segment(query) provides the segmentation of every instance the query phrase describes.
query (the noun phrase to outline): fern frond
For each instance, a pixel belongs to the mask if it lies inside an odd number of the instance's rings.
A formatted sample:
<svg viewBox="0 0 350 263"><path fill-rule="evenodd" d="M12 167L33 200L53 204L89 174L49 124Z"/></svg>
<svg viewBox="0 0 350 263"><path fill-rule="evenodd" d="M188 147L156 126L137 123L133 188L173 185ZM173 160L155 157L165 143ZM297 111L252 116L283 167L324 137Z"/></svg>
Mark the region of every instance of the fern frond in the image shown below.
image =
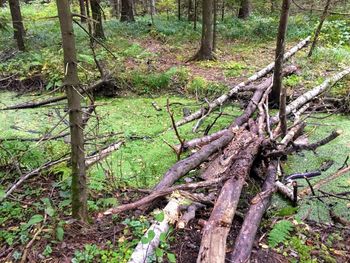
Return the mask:
<svg viewBox="0 0 350 263"><path fill-rule="evenodd" d="M288 239L290 238L290 233L293 229L294 227L292 223L290 221L286 220L282 220L280 221L274 225L273 229L270 232L268 236L268 240L269 246L273 248L277 246L279 243L283 243L284 242Z"/></svg>

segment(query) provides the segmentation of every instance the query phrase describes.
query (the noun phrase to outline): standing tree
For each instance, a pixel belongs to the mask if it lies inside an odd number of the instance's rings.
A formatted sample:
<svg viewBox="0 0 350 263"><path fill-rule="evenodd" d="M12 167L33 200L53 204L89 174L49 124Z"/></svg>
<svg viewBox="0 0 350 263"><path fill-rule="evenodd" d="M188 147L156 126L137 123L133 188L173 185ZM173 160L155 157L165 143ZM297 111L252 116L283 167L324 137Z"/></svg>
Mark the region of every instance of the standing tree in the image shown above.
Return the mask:
<svg viewBox="0 0 350 263"><path fill-rule="evenodd" d="M19 0L9 0L9 3L12 20L14 32L14 37L16 40L18 49L21 51L25 51L24 36L25 32L22 20L22 16L21 13Z"/></svg>
<svg viewBox="0 0 350 263"><path fill-rule="evenodd" d="M85 0L79 0L79 4L81 17L81 22L84 23L86 22L86 13Z"/></svg>
<svg viewBox="0 0 350 263"><path fill-rule="evenodd" d="M213 10L213 21L214 19L213 24L213 50L214 54L216 50L217 38L217 14L218 0L212 0L214 1L213 4L214 5Z"/></svg>
<svg viewBox="0 0 350 263"><path fill-rule="evenodd" d="M286 100L286 89L284 86L282 89L282 73L283 61L285 46L285 40L288 23L289 10L290 6L290 0L283 0L278 32L276 47L275 60L275 65L273 79L273 85L271 94L270 99L271 97L271 102L277 105L279 104L280 111L279 115L281 120L281 129L283 134L285 134L287 129L286 118L285 114Z"/></svg>
<svg viewBox="0 0 350 263"><path fill-rule="evenodd" d="M133 6L133 0L121 0L121 16L120 21L123 22L133 22L135 21L134 17Z"/></svg>
<svg viewBox="0 0 350 263"><path fill-rule="evenodd" d="M93 20L93 33L94 37L99 38L105 38L102 21L102 16L101 11L100 0L90 0L91 11Z"/></svg>
<svg viewBox="0 0 350 263"><path fill-rule="evenodd" d="M181 0L177 0L178 9L177 7L178 11L178 20L181 20Z"/></svg>
<svg viewBox="0 0 350 263"><path fill-rule="evenodd" d="M75 43L75 39L72 22L72 13L71 15L69 0L56 0L62 38L62 42L64 57L65 86L68 103L71 141L71 151L72 181L71 187L72 195L72 217L86 222L88 218L87 207L87 195L86 174L84 145L84 137L83 128L82 111L79 91L78 93L79 81L77 67L77 61Z"/></svg>
<svg viewBox="0 0 350 263"><path fill-rule="evenodd" d="M193 21L194 19L194 15L193 2L192 0L188 0L188 21Z"/></svg>
<svg viewBox="0 0 350 263"><path fill-rule="evenodd" d="M110 0L110 5L112 9L112 13L111 11L112 16L117 17L115 18L119 18L120 12L120 0Z"/></svg>
<svg viewBox="0 0 350 263"><path fill-rule="evenodd" d="M153 17L156 13L156 9L155 0L149 0L150 4L150 14L152 17L153 19Z"/></svg>
<svg viewBox="0 0 350 263"><path fill-rule="evenodd" d="M245 19L246 19L250 16L251 8L251 0L241 0L238 16L238 18Z"/></svg>
<svg viewBox="0 0 350 263"><path fill-rule="evenodd" d="M213 0L203 0L202 13L202 32L201 45L199 51L189 60L211 60L215 59L215 57L213 53L213 25L214 21L213 16Z"/></svg>
<svg viewBox="0 0 350 263"><path fill-rule="evenodd" d="M319 23L315 32L314 38L309 52L308 55L308 57L311 57L314 49L315 49L318 39L320 33L324 22L327 17L329 9L331 2L331 0L327 0L327 1L320 19Z"/></svg>

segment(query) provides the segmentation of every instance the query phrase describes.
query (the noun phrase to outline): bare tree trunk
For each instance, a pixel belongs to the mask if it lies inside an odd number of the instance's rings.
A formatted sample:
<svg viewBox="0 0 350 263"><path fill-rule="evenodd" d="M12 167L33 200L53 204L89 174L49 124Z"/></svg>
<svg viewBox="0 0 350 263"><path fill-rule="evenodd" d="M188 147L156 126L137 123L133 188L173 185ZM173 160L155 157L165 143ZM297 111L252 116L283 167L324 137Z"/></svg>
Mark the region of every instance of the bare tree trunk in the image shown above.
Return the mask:
<svg viewBox="0 0 350 263"><path fill-rule="evenodd" d="M193 4L193 0L188 0L188 21L193 21L194 19L194 13Z"/></svg>
<svg viewBox="0 0 350 263"><path fill-rule="evenodd" d="M177 0L177 3L178 7L177 5L178 11L178 20L181 20L181 0Z"/></svg>
<svg viewBox="0 0 350 263"><path fill-rule="evenodd" d="M241 0L241 4L239 9L238 18L245 19L247 19L250 15L251 9L251 5L250 0Z"/></svg>
<svg viewBox="0 0 350 263"><path fill-rule="evenodd" d="M215 59L214 55L213 54L213 0L203 0L202 15L202 33L201 46L199 50L194 57L189 60L211 60Z"/></svg>
<svg viewBox="0 0 350 263"><path fill-rule="evenodd" d="M12 20L14 32L14 38L15 38L17 42L17 46L20 51L25 51L24 37L24 33L25 33L23 24L22 19L19 0L9 0L9 3Z"/></svg>
<svg viewBox="0 0 350 263"><path fill-rule="evenodd" d="M217 38L217 10L218 0L212 0L214 1L213 4L214 5L213 10L213 21L214 19L213 24L213 50L214 54L216 50Z"/></svg>
<svg viewBox="0 0 350 263"><path fill-rule="evenodd" d="M115 16L113 17L119 18L120 12L120 0L110 0L110 4L112 8L112 16Z"/></svg>
<svg viewBox="0 0 350 263"><path fill-rule="evenodd" d="M270 95L270 102L276 105L279 105L281 91L282 85L282 78L281 74L282 74L283 59L285 47L285 40L288 22L288 18L290 5L290 0L283 0L282 8L280 18L278 33L276 47L275 58L274 79L272 91Z"/></svg>
<svg viewBox="0 0 350 263"><path fill-rule="evenodd" d="M311 57L314 50L316 46L318 39L320 33L324 22L327 17L329 8L331 3L331 0L327 0L326 4L324 8L324 10L322 14L317 28L315 32L315 34L310 50L308 54L308 57Z"/></svg>
<svg viewBox="0 0 350 263"><path fill-rule="evenodd" d="M88 218L87 207L87 196L86 173L85 161L83 125L81 104L80 103L80 95L77 90L79 85L79 81L77 69L77 60L76 55L75 40L72 22L72 17L70 9L69 0L56 0L61 31L64 56L65 84L68 102L69 116L71 139L71 151L72 181L71 187L72 195L72 217L86 222Z"/></svg>
<svg viewBox="0 0 350 263"><path fill-rule="evenodd" d="M195 31L197 28L197 18L198 20L197 13L198 5L197 0L194 0L194 22L193 27Z"/></svg>
<svg viewBox="0 0 350 263"><path fill-rule="evenodd" d="M153 17L156 13L156 11L155 0L150 0L150 13Z"/></svg>
<svg viewBox="0 0 350 263"><path fill-rule="evenodd" d="M93 33L94 37L103 39L104 38L105 38L102 21L102 16L101 11L100 0L90 0L91 11L93 20Z"/></svg>
<svg viewBox="0 0 350 263"><path fill-rule="evenodd" d="M222 0L221 13L221 20L224 21L225 13L225 0Z"/></svg>
<svg viewBox="0 0 350 263"><path fill-rule="evenodd" d="M121 0L121 6L122 4L121 13L121 19L120 17L121 22L133 22L135 21L134 17L133 4L133 0Z"/></svg>
<svg viewBox="0 0 350 263"><path fill-rule="evenodd" d="M85 1L83 0L79 0L80 14L82 15L81 19L81 23L85 23L86 21L86 12Z"/></svg>

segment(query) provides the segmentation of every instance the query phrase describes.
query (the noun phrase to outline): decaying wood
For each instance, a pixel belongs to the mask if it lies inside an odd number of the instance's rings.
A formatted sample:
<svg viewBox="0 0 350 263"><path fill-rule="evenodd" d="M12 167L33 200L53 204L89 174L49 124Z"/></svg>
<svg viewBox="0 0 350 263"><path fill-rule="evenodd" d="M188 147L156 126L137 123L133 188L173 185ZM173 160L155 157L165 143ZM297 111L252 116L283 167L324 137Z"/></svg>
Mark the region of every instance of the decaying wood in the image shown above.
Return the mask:
<svg viewBox="0 0 350 263"><path fill-rule="evenodd" d="M275 183L277 168L277 161L271 161L268 168L267 173L266 179L261 193L257 194L253 199L249 209L245 217L243 224L239 233L235 241L234 249L231 255L231 262L248 262L251 252L257 231L261 221L263 215L269 206L271 201L271 197L274 192L275 188Z"/></svg>
<svg viewBox="0 0 350 263"><path fill-rule="evenodd" d="M147 262L147 258L148 258L154 253L155 249L159 246L160 240L160 235L163 233L167 233L171 224L173 224L178 220L180 213L180 205L185 201L182 197L177 195L173 195L170 200L166 206L163 210L164 216L164 220L160 222L156 222L152 224L152 225L147 231L144 236L146 239L151 231L154 233L154 238L148 242L149 243L144 244L140 241L136 247L128 263L142 263Z"/></svg>
<svg viewBox="0 0 350 263"><path fill-rule="evenodd" d="M305 104L336 84L339 81L349 74L350 74L350 66L342 71L336 74L331 77L326 79L323 83L309 91L305 93L287 105L286 109L286 113L287 115L291 113L301 107ZM278 122L279 117L278 114L275 117L271 118L271 122L274 124Z"/></svg>
<svg viewBox="0 0 350 263"><path fill-rule="evenodd" d="M34 102L28 102L11 106L4 108L0 109L3 110L9 110L28 109L37 108L45 105L50 104L61 101L67 99L67 95L61 95L63 96L59 96L40 101ZM97 89L110 82L109 80L102 80L98 81L92 85L84 89L83 93L88 91L92 91Z"/></svg>
<svg viewBox="0 0 350 263"><path fill-rule="evenodd" d="M294 200L294 196L293 189L287 186L281 182L279 181L278 181L275 183L278 191L280 193L285 197L289 199L289 200L293 202ZM301 197L298 197L298 201L300 198Z"/></svg>
<svg viewBox="0 0 350 263"><path fill-rule="evenodd" d="M323 179L317 183L313 186L313 189L316 190L320 188L324 185L349 172L350 172L350 166L347 166L333 174ZM311 189L308 188L301 191L299 195L302 197L311 193Z"/></svg>
<svg viewBox="0 0 350 263"><path fill-rule="evenodd" d="M258 136L247 131L244 140L251 141L251 143L239 153L239 157L237 159L232 165L229 173L231 177L224 185L221 190L210 217L204 228L199 254L197 260L198 263L211 262L225 262L226 246L226 240L238 202L245 181L250 171L251 167L259 148L261 141Z"/></svg>
<svg viewBox="0 0 350 263"><path fill-rule="evenodd" d="M196 213L197 209L204 207L205 206L199 203L192 203L187 209L187 210L181 217L177 224L177 228L182 229L186 227L191 220L195 218Z"/></svg>
<svg viewBox="0 0 350 263"><path fill-rule="evenodd" d="M152 193L132 203L125 204L114 208L109 209L103 213L99 214L98 218L102 218L103 216L120 213L124 211L136 209L149 204L156 199L167 195L170 194L175 191L182 190L189 190L206 187L211 186L215 186L215 185L224 181L228 179L228 177L222 177L214 179L211 180L194 183L189 183L166 188L162 190L156 190L152 191Z"/></svg>
<svg viewBox="0 0 350 263"><path fill-rule="evenodd" d="M230 98L235 94L241 90L243 90L245 86L247 86L253 82L263 77L273 70L275 64L273 62L247 79L246 81L240 83L231 89L228 93L224 94L213 101L209 103L208 108L203 108L184 118L176 123L177 126L180 126L200 118L205 115L208 111L212 111L215 108L223 104ZM287 60L297 52L308 44L310 40L310 37L308 37L302 41L295 46L287 52L284 56L284 60Z"/></svg>
<svg viewBox="0 0 350 263"><path fill-rule="evenodd" d="M109 155L120 148L124 143L125 142L121 141L119 142L113 143L103 149L99 150L99 152L93 155L86 158L85 164L87 168L101 161L107 157Z"/></svg>

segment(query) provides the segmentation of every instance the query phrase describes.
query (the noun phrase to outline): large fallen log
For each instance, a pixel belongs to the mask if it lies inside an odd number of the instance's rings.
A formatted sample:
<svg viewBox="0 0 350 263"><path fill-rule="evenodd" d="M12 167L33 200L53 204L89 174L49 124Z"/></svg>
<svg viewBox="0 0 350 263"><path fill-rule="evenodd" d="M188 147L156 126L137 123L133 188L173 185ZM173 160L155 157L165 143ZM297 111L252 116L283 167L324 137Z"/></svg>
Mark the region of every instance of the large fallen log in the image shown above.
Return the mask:
<svg viewBox="0 0 350 263"><path fill-rule="evenodd" d="M28 109L37 108L45 105L50 104L64 100L67 98L67 95L61 95L63 96L59 96L40 101L28 102L15 105L7 107L0 109L1 110L9 110ZM82 93L95 90L110 82L109 80L103 80L105 79L101 80L100 80L88 87L83 90Z"/></svg>
<svg viewBox="0 0 350 263"><path fill-rule="evenodd" d="M235 241L235 246L230 258L232 262L248 262L252 249L256 234L261 221L263 215L269 206L271 201L271 197L275 190L275 183L277 168L277 161L271 161L268 166L266 179L263 186L262 192L257 194L252 200L250 207L245 217L243 224L237 237Z"/></svg>
<svg viewBox="0 0 350 263"><path fill-rule="evenodd" d="M211 215L204 228L199 254L197 259L197 263L214 262L218 263L225 262L226 246L226 241L241 193L242 188L249 173L254 160L258 152L258 150L262 141L258 136L247 131L245 131L245 137L240 139L251 143L247 147L243 148L239 153L236 161L234 161L228 173L230 174L231 178L227 180L223 187L212 211Z"/></svg>
<svg viewBox="0 0 350 263"><path fill-rule="evenodd" d="M203 108L197 111L177 122L175 126L181 126L192 121L200 118L217 107L223 104L230 98L239 91L243 89L251 83L263 77L273 70L275 63L273 62L250 77L245 81L240 83L232 88L228 93L224 94L216 99L210 103L207 108ZM297 52L308 44L310 40L310 37L308 37L302 41L285 53L284 60L287 60Z"/></svg>
<svg viewBox="0 0 350 263"><path fill-rule="evenodd" d="M202 163L208 159L212 154L223 148L227 146L234 137L235 133L239 127L246 123L255 111L260 100L263 95L265 90L270 86L272 82L271 77L258 86L262 87L255 91L251 100L242 115L237 118L225 132L221 137L205 146L197 152L185 159L178 162L172 167L166 173L163 178L157 185L157 186L153 189L157 191L163 189L170 186L180 178L186 174L193 169L197 167Z"/></svg>

